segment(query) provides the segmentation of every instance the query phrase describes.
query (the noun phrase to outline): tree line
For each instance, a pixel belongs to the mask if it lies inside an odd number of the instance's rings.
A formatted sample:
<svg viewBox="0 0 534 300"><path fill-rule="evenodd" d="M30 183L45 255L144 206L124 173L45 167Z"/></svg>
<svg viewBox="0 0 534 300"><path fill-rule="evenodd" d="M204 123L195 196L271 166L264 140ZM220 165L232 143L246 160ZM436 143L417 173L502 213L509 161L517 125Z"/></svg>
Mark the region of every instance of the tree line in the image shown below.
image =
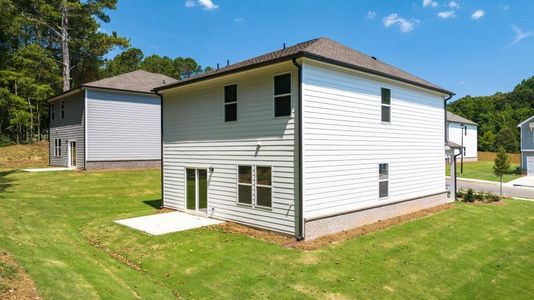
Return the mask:
<svg viewBox="0 0 534 300"><path fill-rule="evenodd" d="M520 149L520 132L517 126L518 124L534 114L534 76L520 82L511 92L504 93L500 92L490 96L465 96L453 102L448 105L448 110L454 113L474 121L478 124L478 147L479 151L488 151L497 152L501 147L509 153L517 153Z"/></svg>
<svg viewBox="0 0 534 300"><path fill-rule="evenodd" d="M145 57L140 49L130 48L130 40L114 32L107 33L100 30L100 24L110 22L107 11L116 9L117 0L0 0L0 146L11 143L26 143L42 139L48 128L48 98L54 95L85 83L139 69L160 73L179 79L204 71L194 59L181 57L173 59L156 55ZM112 59L106 59L106 55L116 48L123 51Z"/></svg>

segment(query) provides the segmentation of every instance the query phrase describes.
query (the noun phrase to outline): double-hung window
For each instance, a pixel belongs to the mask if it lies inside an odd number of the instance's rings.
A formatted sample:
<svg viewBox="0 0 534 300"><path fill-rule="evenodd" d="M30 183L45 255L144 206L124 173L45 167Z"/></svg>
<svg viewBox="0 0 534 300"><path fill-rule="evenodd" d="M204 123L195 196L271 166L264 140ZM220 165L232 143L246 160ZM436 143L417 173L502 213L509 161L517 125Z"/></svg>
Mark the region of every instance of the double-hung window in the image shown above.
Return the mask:
<svg viewBox="0 0 534 300"><path fill-rule="evenodd" d="M61 157L61 139L54 139L54 156L57 157Z"/></svg>
<svg viewBox="0 0 534 300"><path fill-rule="evenodd" d="M61 118L63 119L65 116L64 105L64 101L61 101L60 104L60 110Z"/></svg>
<svg viewBox="0 0 534 300"><path fill-rule="evenodd" d="M233 85L228 85L224 87L224 110L225 122L236 121L237 121L237 84L231 84Z"/></svg>
<svg viewBox="0 0 534 300"><path fill-rule="evenodd" d="M384 198L388 197L389 193L389 164L385 163L381 163L380 165L379 163L379 198Z"/></svg>
<svg viewBox="0 0 534 300"><path fill-rule="evenodd" d="M291 116L291 74L281 74L283 75L278 75L274 77L274 116L277 117Z"/></svg>
<svg viewBox="0 0 534 300"><path fill-rule="evenodd" d="M272 168L268 166L238 166L238 203L249 205L256 207L271 208L272 206Z"/></svg>
<svg viewBox="0 0 534 300"><path fill-rule="evenodd" d="M51 104L50 107L50 116L51 120L54 120L55 118L55 108L54 104Z"/></svg>
<svg viewBox="0 0 534 300"><path fill-rule="evenodd" d="M391 121L391 90L386 88L381 88L381 121L386 123L390 123Z"/></svg>

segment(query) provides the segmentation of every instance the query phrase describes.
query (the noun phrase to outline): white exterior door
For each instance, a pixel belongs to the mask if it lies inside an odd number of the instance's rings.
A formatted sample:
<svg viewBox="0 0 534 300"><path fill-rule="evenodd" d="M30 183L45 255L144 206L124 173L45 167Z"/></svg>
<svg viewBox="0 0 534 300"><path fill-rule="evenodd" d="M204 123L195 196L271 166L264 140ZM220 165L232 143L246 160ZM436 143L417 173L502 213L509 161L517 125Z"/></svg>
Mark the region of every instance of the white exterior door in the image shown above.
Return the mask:
<svg viewBox="0 0 534 300"><path fill-rule="evenodd" d="M530 176L534 176L534 156L531 156L527 157L527 175Z"/></svg>

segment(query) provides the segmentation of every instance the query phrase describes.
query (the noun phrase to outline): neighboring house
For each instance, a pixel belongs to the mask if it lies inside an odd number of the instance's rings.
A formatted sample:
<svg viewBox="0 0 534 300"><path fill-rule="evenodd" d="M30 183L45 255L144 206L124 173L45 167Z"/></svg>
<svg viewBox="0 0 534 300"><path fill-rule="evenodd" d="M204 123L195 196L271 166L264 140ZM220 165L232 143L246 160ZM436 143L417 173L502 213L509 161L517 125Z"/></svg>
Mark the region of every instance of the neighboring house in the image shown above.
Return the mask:
<svg viewBox="0 0 534 300"><path fill-rule="evenodd" d="M302 43L155 89L162 96L163 152L163 199L165 207L224 220L232 221L308 239L445 203L447 199L443 161L445 146L445 119L444 102L452 93L438 86L326 38L319 38Z"/></svg>
<svg viewBox="0 0 534 300"><path fill-rule="evenodd" d="M478 149L477 146L477 134L478 124L472 121L455 114L451 112L447 112L447 118L449 141L453 142L463 147L463 154L464 160L469 161L478 161L477 154Z"/></svg>
<svg viewBox="0 0 534 300"><path fill-rule="evenodd" d="M534 176L534 116L530 117L518 125L521 131L521 167L524 172L529 176Z"/></svg>
<svg viewBox="0 0 534 300"><path fill-rule="evenodd" d="M80 87L69 90L53 97L48 100L50 107L50 135L49 139L50 165L86 169L159 166L161 155L161 114L160 97L151 90L156 87L177 81L167 76L139 70L84 84Z"/></svg>

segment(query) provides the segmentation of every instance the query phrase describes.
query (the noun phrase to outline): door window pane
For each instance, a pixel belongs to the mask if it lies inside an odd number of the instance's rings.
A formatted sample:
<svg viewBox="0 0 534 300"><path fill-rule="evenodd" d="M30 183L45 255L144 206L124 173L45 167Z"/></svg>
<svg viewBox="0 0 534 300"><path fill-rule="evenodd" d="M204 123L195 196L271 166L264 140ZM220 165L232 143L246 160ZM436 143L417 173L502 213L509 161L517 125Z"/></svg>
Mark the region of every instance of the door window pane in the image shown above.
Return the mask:
<svg viewBox="0 0 534 300"><path fill-rule="evenodd" d="M186 169L186 185L187 183L186 190L186 208L188 209L195 210L196 208L196 182L195 169Z"/></svg>
<svg viewBox="0 0 534 300"><path fill-rule="evenodd" d="M206 209L207 207L207 196L208 198L207 189L207 170L203 169L199 169L197 170L198 174L198 209Z"/></svg>

